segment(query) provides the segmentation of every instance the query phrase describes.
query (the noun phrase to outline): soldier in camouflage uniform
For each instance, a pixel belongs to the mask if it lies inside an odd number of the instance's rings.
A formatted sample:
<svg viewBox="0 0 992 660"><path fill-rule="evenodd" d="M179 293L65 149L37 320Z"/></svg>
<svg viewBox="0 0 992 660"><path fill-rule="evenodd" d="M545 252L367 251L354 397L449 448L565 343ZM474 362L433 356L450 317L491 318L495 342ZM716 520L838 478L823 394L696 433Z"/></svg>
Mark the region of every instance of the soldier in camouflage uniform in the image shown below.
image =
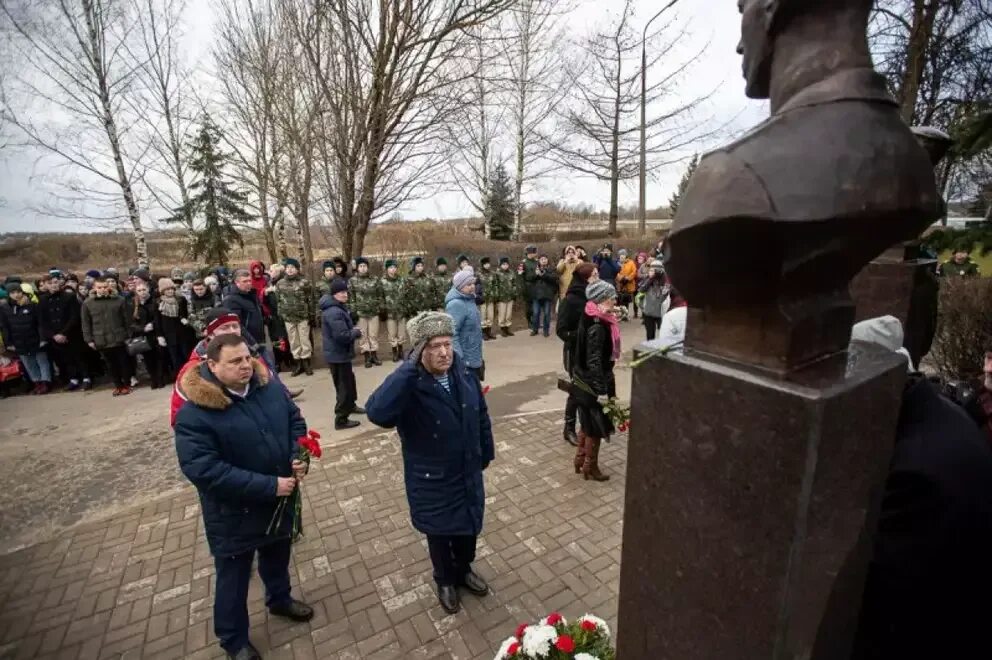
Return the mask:
<svg viewBox="0 0 992 660"><path fill-rule="evenodd" d="M382 364L377 355L380 325L379 314L386 307L380 279L369 275L369 261L363 257L359 257L356 261L356 273L349 281L349 307L359 317L358 326L362 333L360 340L360 348L365 358L365 367L369 368L373 366Z"/></svg>
<svg viewBox="0 0 992 660"><path fill-rule="evenodd" d="M380 281L384 299L384 307L387 318L387 332L391 346L393 362L400 362L402 358L402 349L406 339L406 324L407 302L405 298L407 291L407 283L405 279L399 276L397 264L395 260L390 259L385 262L386 272Z"/></svg>
<svg viewBox="0 0 992 660"><path fill-rule="evenodd" d="M518 285L519 276L511 267L510 259L504 255L499 261L499 266L495 278L494 285L497 291L497 322L503 335L509 337L514 335L511 329L512 322L513 304L519 294Z"/></svg>
<svg viewBox="0 0 992 660"><path fill-rule="evenodd" d="M299 262L291 257L284 260L285 274L275 285L279 315L286 325L291 354L296 363L292 376L297 376L305 372L308 376L313 374L311 362L312 352L312 345L310 337L310 328L315 326L316 314L316 300L314 288L310 282L301 276Z"/></svg>
<svg viewBox="0 0 992 660"><path fill-rule="evenodd" d="M970 257L970 250L960 246L955 248L952 259L941 264L938 269L938 275L942 277L957 277L964 278L980 276L980 268Z"/></svg>
<svg viewBox="0 0 992 660"><path fill-rule="evenodd" d="M478 275L483 293L483 301L480 307L481 317L481 325L485 341L493 340L497 338L493 333L493 326L497 316L498 292L496 281L496 274L491 267L491 258L483 257L480 261L481 268Z"/></svg>
<svg viewBox="0 0 992 660"><path fill-rule="evenodd" d="M331 293L330 286L335 276L335 261L327 260L322 263L322 271L323 275L316 285L317 295L318 299Z"/></svg>
<svg viewBox="0 0 992 660"><path fill-rule="evenodd" d="M407 280L408 286L407 298L408 304L406 318L412 318L422 311L432 311L435 303L435 284L432 277L426 274L425 265L421 257L414 257L411 261L410 275Z"/></svg>
<svg viewBox="0 0 992 660"><path fill-rule="evenodd" d="M452 276L448 271L448 265L446 259L442 257L438 257L436 261L436 271L431 277L434 287L432 309L436 311L444 311L445 307L445 298L452 285Z"/></svg>

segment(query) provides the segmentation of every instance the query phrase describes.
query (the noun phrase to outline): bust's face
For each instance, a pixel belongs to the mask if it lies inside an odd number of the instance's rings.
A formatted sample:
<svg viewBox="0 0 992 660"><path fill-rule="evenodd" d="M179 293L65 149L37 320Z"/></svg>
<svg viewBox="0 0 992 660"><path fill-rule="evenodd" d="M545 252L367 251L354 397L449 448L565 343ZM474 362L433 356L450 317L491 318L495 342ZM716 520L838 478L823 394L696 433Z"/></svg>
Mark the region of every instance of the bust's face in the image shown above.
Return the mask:
<svg viewBox="0 0 992 660"><path fill-rule="evenodd" d="M771 63L773 50L768 31L768 13L774 11L772 0L738 0L738 7L742 14L742 29L741 40L737 49L742 58L743 73L746 83L746 96L755 99L764 99L770 96Z"/></svg>

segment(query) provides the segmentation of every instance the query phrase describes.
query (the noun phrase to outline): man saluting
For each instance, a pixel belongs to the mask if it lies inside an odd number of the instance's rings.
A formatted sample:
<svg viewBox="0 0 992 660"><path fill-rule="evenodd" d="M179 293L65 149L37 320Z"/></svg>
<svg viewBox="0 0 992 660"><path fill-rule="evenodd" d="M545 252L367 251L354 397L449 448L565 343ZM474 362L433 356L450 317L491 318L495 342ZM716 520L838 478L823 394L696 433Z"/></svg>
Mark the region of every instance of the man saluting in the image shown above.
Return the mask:
<svg viewBox="0 0 992 660"><path fill-rule="evenodd" d="M305 622L313 617L313 608L291 598L289 568L293 515L286 515L276 529L268 529L280 497L291 495L306 472L306 464L295 460L298 438L307 435L307 427L296 405L271 378L271 372L259 359L253 358L241 334L216 335L207 346L205 362L186 371L178 385L185 400L176 417L175 440L181 471L198 489L208 544L215 561L216 579L213 627L222 647L233 660L256 660L261 657L249 641L248 590L254 556L258 553L258 571L266 590L266 604L271 614Z"/></svg>
<svg viewBox="0 0 992 660"><path fill-rule="evenodd" d="M480 597L488 594L488 586L472 569L478 536L482 529L485 497L482 472L494 458L494 445L489 414L479 381L453 350L453 318L441 312L424 312L409 321L407 329L413 348L408 359L373 393L366 404L367 416L373 423L386 428L397 428L401 440L406 490L414 527L426 535L440 603L452 615L460 609L458 586Z"/></svg>

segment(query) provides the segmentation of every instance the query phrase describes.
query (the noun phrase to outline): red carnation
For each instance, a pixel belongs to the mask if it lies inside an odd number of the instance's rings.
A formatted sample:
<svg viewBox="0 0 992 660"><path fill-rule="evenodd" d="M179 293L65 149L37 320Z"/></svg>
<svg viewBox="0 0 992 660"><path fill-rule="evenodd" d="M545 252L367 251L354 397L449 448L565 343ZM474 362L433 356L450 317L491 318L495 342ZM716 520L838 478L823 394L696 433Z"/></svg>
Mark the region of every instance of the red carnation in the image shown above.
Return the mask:
<svg viewBox="0 0 992 660"><path fill-rule="evenodd" d="M525 631L529 624L523 623L517 627L515 635L516 639L522 639Z"/></svg>
<svg viewBox="0 0 992 660"><path fill-rule="evenodd" d="M514 641L507 650L507 655L511 657L517 654L520 648L520 644Z"/></svg>
<svg viewBox="0 0 992 660"><path fill-rule="evenodd" d="M567 653L572 653L575 649L575 644L573 639L567 635L560 635L555 643L555 647L560 651Z"/></svg>
<svg viewBox="0 0 992 660"><path fill-rule="evenodd" d="M318 441L311 436L299 438L299 444L300 448L313 458L320 458L322 454L322 450Z"/></svg>
<svg viewBox="0 0 992 660"><path fill-rule="evenodd" d="M550 614L547 618L547 624L552 626L556 625L562 621L562 615L556 612Z"/></svg>
<svg viewBox="0 0 992 660"><path fill-rule="evenodd" d="M595 632L597 629L597 625L591 621L587 620L582 620L580 626L581 624L581 629L587 632Z"/></svg>
<svg viewBox="0 0 992 660"><path fill-rule="evenodd" d="M483 396L487 395L489 392L491 388L491 386L487 385L482 389L482 392Z"/></svg>
<svg viewBox="0 0 992 660"><path fill-rule="evenodd" d="M308 431L308 437L313 439L318 441L321 437L321 435L317 432L316 431L312 429Z"/></svg>

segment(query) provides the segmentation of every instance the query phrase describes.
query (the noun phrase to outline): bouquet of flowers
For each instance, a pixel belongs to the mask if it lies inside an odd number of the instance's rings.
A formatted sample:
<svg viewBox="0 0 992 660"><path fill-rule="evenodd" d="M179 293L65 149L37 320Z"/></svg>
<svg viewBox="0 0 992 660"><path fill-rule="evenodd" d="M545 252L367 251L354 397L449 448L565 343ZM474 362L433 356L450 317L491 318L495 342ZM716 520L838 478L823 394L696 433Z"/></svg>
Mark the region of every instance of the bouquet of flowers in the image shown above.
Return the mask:
<svg viewBox="0 0 992 660"><path fill-rule="evenodd" d="M515 635L504 641L493 660L615 660L615 652L610 642L610 631L606 622L595 616L588 614L569 624L561 614L553 613L536 624L521 624L517 629Z"/></svg>
<svg viewBox="0 0 992 660"><path fill-rule="evenodd" d="M295 543L303 535L301 522L302 518L302 484L298 484L290 496L281 496L267 530L267 535L272 535L280 529L283 517L288 504L292 499L293 511L293 520L292 539ZM311 459L319 459L323 453L319 442L320 434L313 430L309 430L307 435L298 439L298 447L296 459L305 463L309 466Z"/></svg>
<svg viewBox="0 0 992 660"><path fill-rule="evenodd" d="M607 403L603 404L603 411L611 421L616 429L622 433L627 432L630 428L630 422L631 412L629 406L623 406L618 399L610 399Z"/></svg>

